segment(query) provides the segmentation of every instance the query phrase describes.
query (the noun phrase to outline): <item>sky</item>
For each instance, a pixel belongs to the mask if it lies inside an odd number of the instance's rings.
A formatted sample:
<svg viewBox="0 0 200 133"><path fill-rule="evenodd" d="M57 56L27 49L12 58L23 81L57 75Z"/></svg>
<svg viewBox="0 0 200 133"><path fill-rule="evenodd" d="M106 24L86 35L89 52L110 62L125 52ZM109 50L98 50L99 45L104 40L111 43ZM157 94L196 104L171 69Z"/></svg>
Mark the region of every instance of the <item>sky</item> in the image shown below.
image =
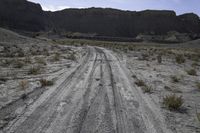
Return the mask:
<svg viewBox="0 0 200 133"><path fill-rule="evenodd" d="M124 10L139 11L148 9L163 10L174 10L179 15L185 13L190 13L192 12L198 14L200 17L200 0L28 0L36 3L40 3L43 9L43 10L50 11L54 11L61 10L67 8L81 8L96 7L111 8L115 8Z"/></svg>

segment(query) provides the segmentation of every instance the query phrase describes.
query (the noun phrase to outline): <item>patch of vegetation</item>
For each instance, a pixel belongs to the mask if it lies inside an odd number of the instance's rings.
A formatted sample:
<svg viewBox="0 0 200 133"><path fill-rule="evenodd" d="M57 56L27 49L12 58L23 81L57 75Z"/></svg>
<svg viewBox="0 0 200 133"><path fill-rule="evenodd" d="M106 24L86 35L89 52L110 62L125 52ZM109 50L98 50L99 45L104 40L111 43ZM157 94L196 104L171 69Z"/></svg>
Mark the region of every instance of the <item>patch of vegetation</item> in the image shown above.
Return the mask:
<svg viewBox="0 0 200 133"><path fill-rule="evenodd" d="M191 69L186 71L188 74L189 75L193 76L197 76L197 73L195 69Z"/></svg>
<svg viewBox="0 0 200 133"><path fill-rule="evenodd" d="M200 113L195 114L197 115L197 118L200 123Z"/></svg>
<svg viewBox="0 0 200 133"><path fill-rule="evenodd" d="M17 59L13 61L14 65L12 66L15 68L21 68L25 65L24 62L18 59Z"/></svg>
<svg viewBox="0 0 200 133"><path fill-rule="evenodd" d="M67 59L74 61L76 60L76 56L74 52L72 53L69 55L68 55Z"/></svg>
<svg viewBox="0 0 200 133"><path fill-rule="evenodd" d="M198 66L200 65L196 62L193 62L191 66L194 67Z"/></svg>
<svg viewBox="0 0 200 133"><path fill-rule="evenodd" d="M144 93L151 93L153 90L152 86L150 86L144 85L146 86L142 86L142 89Z"/></svg>
<svg viewBox="0 0 200 133"><path fill-rule="evenodd" d="M138 86L141 87L142 86L146 86L145 82L142 80L138 80L134 83Z"/></svg>
<svg viewBox="0 0 200 133"><path fill-rule="evenodd" d="M168 95L163 98L163 103L165 106L166 107L170 110L179 110L181 106L182 106L184 102L182 96L178 96L174 94L170 94L172 95Z"/></svg>
<svg viewBox="0 0 200 133"><path fill-rule="evenodd" d="M36 62L43 65L46 65L46 62L44 58L42 57L35 57Z"/></svg>
<svg viewBox="0 0 200 133"><path fill-rule="evenodd" d="M21 97L23 100L27 98L27 92L26 91L28 87L28 83L29 84L27 80L21 80L19 83L19 85L21 89L24 93Z"/></svg>
<svg viewBox="0 0 200 133"><path fill-rule="evenodd" d="M144 60L148 61L149 59L148 60L149 56L148 54L144 54L143 52L142 57L140 60Z"/></svg>
<svg viewBox="0 0 200 133"><path fill-rule="evenodd" d="M24 62L27 63L32 63L31 58L32 57L27 56L26 58L25 56Z"/></svg>
<svg viewBox="0 0 200 133"><path fill-rule="evenodd" d="M162 55L160 53L157 57L157 61L160 65L162 62Z"/></svg>
<svg viewBox="0 0 200 133"><path fill-rule="evenodd" d="M4 77L0 77L0 81L2 82L6 82L7 80L8 79Z"/></svg>
<svg viewBox="0 0 200 133"><path fill-rule="evenodd" d="M153 89L152 88L151 86L147 86L143 80L138 80L134 83L138 86L142 88L140 89L142 89L144 93L151 93Z"/></svg>
<svg viewBox="0 0 200 133"><path fill-rule="evenodd" d="M200 82L196 82L196 86L200 91Z"/></svg>
<svg viewBox="0 0 200 133"><path fill-rule="evenodd" d="M53 57L53 61L59 61L61 57L60 54L61 53L55 53L55 55Z"/></svg>
<svg viewBox="0 0 200 133"><path fill-rule="evenodd" d="M133 46L129 46L128 49L129 51L133 51L134 49L134 47Z"/></svg>
<svg viewBox="0 0 200 133"><path fill-rule="evenodd" d="M33 66L28 70L28 74L31 75L36 75L40 73L40 67L38 66Z"/></svg>
<svg viewBox="0 0 200 133"><path fill-rule="evenodd" d="M7 67L11 65L12 64L12 60L8 59L5 59L0 62L2 62L2 66L5 67Z"/></svg>
<svg viewBox="0 0 200 133"><path fill-rule="evenodd" d="M40 82L42 87L49 86L51 86L55 83L51 80L41 79Z"/></svg>
<svg viewBox="0 0 200 133"><path fill-rule="evenodd" d="M176 76L171 76L171 78L172 82L177 83L180 81L180 80L181 79Z"/></svg>
<svg viewBox="0 0 200 133"><path fill-rule="evenodd" d="M185 59L184 56L179 54L180 55L175 56L177 57L175 58L177 63L180 64L185 63Z"/></svg>
<svg viewBox="0 0 200 133"><path fill-rule="evenodd" d="M168 86L164 86L164 89L168 91L172 91L172 89Z"/></svg>

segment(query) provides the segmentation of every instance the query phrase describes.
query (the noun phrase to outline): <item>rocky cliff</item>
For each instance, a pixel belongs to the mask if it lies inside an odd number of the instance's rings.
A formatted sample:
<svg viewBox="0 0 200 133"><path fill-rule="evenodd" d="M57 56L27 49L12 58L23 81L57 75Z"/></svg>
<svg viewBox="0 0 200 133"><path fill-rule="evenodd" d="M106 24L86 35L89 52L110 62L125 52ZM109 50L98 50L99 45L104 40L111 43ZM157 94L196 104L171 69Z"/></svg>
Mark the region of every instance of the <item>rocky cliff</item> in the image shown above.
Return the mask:
<svg viewBox="0 0 200 133"><path fill-rule="evenodd" d="M25 0L0 0L0 26L21 30L32 31L53 31L58 33L62 32L71 32L90 33L94 33L101 36L124 37L134 37L140 34L165 34L170 31L176 31L182 33L200 34L200 21L198 16L192 13L176 16L176 13L173 11L165 11L147 10L139 12L129 11L125 11L113 9L94 8L82 9L68 9L60 11L52 12L48 12L42 11L41 6L38 4L32 3Z"/></svg>

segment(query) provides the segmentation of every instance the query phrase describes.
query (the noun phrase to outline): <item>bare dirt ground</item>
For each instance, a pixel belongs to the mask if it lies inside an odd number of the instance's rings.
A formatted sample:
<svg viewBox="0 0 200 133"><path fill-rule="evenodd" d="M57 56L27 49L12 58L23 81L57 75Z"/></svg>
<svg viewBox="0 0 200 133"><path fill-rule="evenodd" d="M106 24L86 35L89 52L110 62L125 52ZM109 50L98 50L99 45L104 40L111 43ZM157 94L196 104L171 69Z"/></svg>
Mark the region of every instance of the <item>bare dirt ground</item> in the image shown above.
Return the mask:
<svg viewBox="0 0 200 133"><path fill-rule="evenodd" d="M154 49L148 49L142 48L125 51L117 49L111 50L110 49L96 46L89 46L75 47L55 44L45 41L32 40L28 39L30 41L28 46L26 41L18 43L17 48L13 49L13 40L10 42L1 41L1 47L2 51L1 60L0 106L0 132L3 133L195 133L200 132L199 123L197 119L197 114L200 109L200 93L196 85L200 77L198 61L194 63L190 60L186 60L185 64L177 64L174 59L171 53L162 57L162 62L160 63L155 59L157 55ZM163 97L170 93L180 95L184 98L184 103L180 110L176 111L168 110L162 103ZM24 50L26 45L29 52L24 51L23 54L31 53L27 63L26 56L12 55L8 55L9 51L16 54L19 48ZM137 80L143 80L147 86L151 86L151 92L146 93L140 86L136 85ZM195 65L196 75L188 75L186 70L191 69L191 64ZM46 79L53 82L50 86L42 85L41 79ZM175 83L171 81L173 75L177 76L179 81ZM31 69L36 66L36 71ZM24 88L23 82L26 86Z"/></svg>

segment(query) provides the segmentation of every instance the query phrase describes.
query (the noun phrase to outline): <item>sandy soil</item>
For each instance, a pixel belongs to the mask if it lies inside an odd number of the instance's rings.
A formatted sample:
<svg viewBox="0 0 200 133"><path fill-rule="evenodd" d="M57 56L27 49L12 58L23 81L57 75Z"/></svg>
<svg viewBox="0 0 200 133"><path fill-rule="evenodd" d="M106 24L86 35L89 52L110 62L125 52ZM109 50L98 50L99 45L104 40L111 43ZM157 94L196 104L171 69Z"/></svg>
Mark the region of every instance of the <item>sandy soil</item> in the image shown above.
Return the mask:
<svg viewBox="0 0 200 133"><path fill-rule="evenodd" d="M46 41L34 41L29 39L29 45L20 41L17 46L10 42L2 42L0 46L2 47L1 58L1 63L0 104L0 133L195 133L200 132L199 123L196 115L200 108L200 94L195 82L199 82L200 74L199 70L200 68L198 64L194 65L198 75L192 76L187 74L186 70L190 69L193 62L187 59L185 64L178 64L174 61L174 57L170 55L166 55L162 57L162 63L158 63L156 59L156 51L144 58L143 54L152 53L147 49L143 48L125 52L118 50L112 50L105 48L94 46L75 47L62 45L56 45ZM162 104L164 95L175 94L183 97L184 103L180 110L176 111L169 110ZM35 53L31 53L31 62L26 64L19 68L16 68L16 61L13 60L9 63L4 63L14 58L25 63L25 56L11 55L7 52L17 53L19 48L25 49L29 52L24 51L25 55L31 51L38 51ZM144 81L146 85L152 88L151 93L145 93L140 86L136 85L136 81L140 79ZM29 73L29 69L36 64L40 64L41 72L34 75ZM55 83L50 86L41 86L40 80L45 78L51 80ZM26 79L29 83L25 90L20 89L19 82ZM172 82L171 76L175 75L180 78L178 83ZM40 60L37 58L44 58L46 65ZM59 59L57 59L57 53L59 53ZM8 43L10 47L7 47Z"/></svg>
<svg viewBox="0 0 200 133"><path fill-rule="evenodd" d="M153 102L139 89L135 85L127 69L111 51L101 48L88 47L88 53L81 63L70 72L58 80L58 84L46 91L34 102L25 108L22 107L17 109L18 116L11 121L8 125L3 128L3 132L13 132L17 133L34 132L65 132L74 133L81 132L90 133L98 132L107 133L113 132L126 133L137 132L168 133L172 132L166 125L164 118L160 110L160 107Z"/></svg>

